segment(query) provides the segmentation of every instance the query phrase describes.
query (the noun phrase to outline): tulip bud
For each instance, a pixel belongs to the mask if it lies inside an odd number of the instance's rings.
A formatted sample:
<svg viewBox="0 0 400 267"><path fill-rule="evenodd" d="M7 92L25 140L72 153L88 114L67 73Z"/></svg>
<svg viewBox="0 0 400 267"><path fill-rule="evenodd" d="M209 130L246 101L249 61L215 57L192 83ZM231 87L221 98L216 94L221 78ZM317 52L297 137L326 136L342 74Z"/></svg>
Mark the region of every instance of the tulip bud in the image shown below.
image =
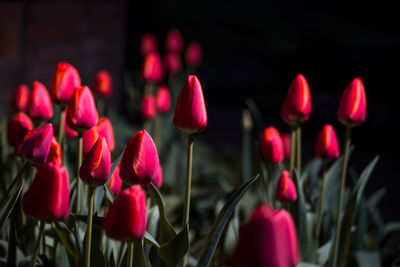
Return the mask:
<svg viewBox="0 0 400 267"><path fill-rule="evenodd" d="M160 188L162 184L162 178L163 180L162 173L162 168L160 164L159 164L157 168L156 173L152 182L157 188Z"/></svg>
<svg viewBox="0 0 400 267"><path fill-rule="evenodd" d="M184 44L183 43L183 39L181 33L176 29L171 29L167 34L166 41L165 46L166 44L166 50L169 52L181 53L183 49Z"/></svg>
<svg viewBox="0 0 400 267"><path fill-rule="evenodd" d="M124 150L121 162L120 171L120 176L122 180L129 184L145 184L153 181L155 175L159 164L159 160L157 150L153 141L153 140L146 130L143 130L136 133L129 141Z"/></svg>
<svg viewBox="0 0 400 267"><path fill-rule="evenodd" d="M145 81L148 82L159 83L162 79L164 74L163 71L162 61L160 57L157 53L150 53L145 57L142 68L142 76Z"/></svg>
<svg viewBox="0 0 400 267"><path fill-rule="evenodd" d="M67 118L67 122L71 128L81 133L90 128L96 125L98 121L98 115L93 96L90 90L86 85L81 87L77 87L74 91L69 104Z"/></svg>
<svg viewBox="0 0 400 267"><path fill-rule="evenodd" d="M180 55L177 53L169 52L171 53L166 54L164 60L166 69L169 73L176 74L180 72L182 68L181 59L180 60Z"/></svg>
<svg viewBox="0 0 400 267"><path fill-rule="evenodd" d="M16 110L25 112L27 108L29 99L29 88L24 84L22 84L17 87L17 88L13 93L13 106Z"/></svg>
<svg viewBox="0 0 400 267"><path fill-rule="evenodd" d="M339 149L337 137L334 129L332 125L328 124L326 124L321 130L318 135L316 143L316 156L322 159L323 160L333 160L339 157L340 151L339 153Z"/></svg>
<svg viewBox="0 0 400 267"><path fill-rule="evenodd" d="M68 175L65 167L54 162L49 162L39 168L31 185L23 197L22 202L22 206L25 213L26 214L40 220L63 220L67 218L69 213L69 204L70 200Z"/></svg>
<svg viewBox="0 0 400 267"><path fill-rule="evenodd" d="M144 236L146 229L146 197L144 192L139 185L133 185L133 186L121 192L116 198L109 208L107 213L104 219L103 228L107 236L117 240L130 242L135 241L140 241Z"/></svg>
<svg viewBox="0 0 400 267"><path fill-rule="evenodd" d="M82 133L82 150L83 158L87 157L86 156L92 148L100 136L99 135L98 128L97 125Z"/></svg>
<svg viewBox="0 0 400 267"><path fill-rule="evenodd" d="M60 144L59 144L53 136L51 143L50 150L47 159L46 163L50 162L54 162L60 165L62 165L62 152Z"/></svg>
<svg viewBox="0 0 400 267"><path fill-rule="evenodd" d="M82 163L79 174L83 182L90 186L100 186L106 183L109 177L110 173L111 163L110 158L111 158L109 149L105 137L100 137L85 158Z"/></svg>
<svg viewBox="0 0 400 267"><path fill-rule="evenodd" d="M142 118L146 120L150 120L154 118L156 115L156 106L155 99L154 95L147 95L142 99L141 114Z"/></svg>
<svg viewBox="0 0 400 267"><path fill-rule="evenodd" d="M110 73L104 70L103 70L101 71L100 71L96 74L93 86L93 89L99 96L104 97L108 97L111 95L113 88L112 79Z"/></svg>
<svg viewBox="0 0 400 267"><path fill-rule="evenodd" d="M101 117L99 124L97 125L98 131L100 137L104 137L106 139L108 147L109 147L110 151L113 151L115 147L115 142L112 124L111 123L109 119L105 117L103 117L102 119Z"/></svg>
<svg viewBox="0 0 400 267"><path fill-rule="evenodd" d="M141 42L140 49L142 56L146 56L151 53L155 53L158 51L158 47L157 40L155 36L151 34L144 34L142 37Z"/></svg>
<svg viewBox="0 0 400 267"><path fill-rule="evenodd" d="M53 136L53 129L52 124L48 123L38 128L32 130L27 133L24 138L24 142L23 142L20 150L20 154L28 159L31 163L35 164L40 165L46 162L50 149Z"/></svg>
<svg viewBox="0 0 400 267"><path fill-rule="evenodd" d="M157 111L161 113L168 113L171 107L171 98L170 93L168 87L164 86L160 86L158 89L157 93L156 100Z"/></svg>
<svg viewBox="0 0 400 267"><path fill-rule="evenodd" d="M260 148L267 162L273 164L278 164L282 161L284 156L282 139L277 129L276 128L271 126L265 129L260 143Z"/></svg>
<svg viewBox="0 0 400 267"><path fill-rule="evenodd" d="M53 109L51 100L49 94L47 90L43 84L37 81L35 81L32 86L32 90L29 101L28 111L31 118L39 120L49 120L53 115Z"/></svg>
<svg viewBox="0 0 400 267"><path fill-rule="evenodd" d="M199 66L202 62L202 49L198 42L191 42L188 46L186 51L185 58L186 64L190 66Z"/></svg>
<svg viewBox="0 0 400 267"><path fill-rule="evenodd" d="M292 82L288 92L283 103L281 111L281 115L284 121L288 124L292 126L296 126L308 120L312 109L311 104L311 99L309 86L305 78L302 74L298 74Z"/></svg>
<svg viewBox="0 0 400 267"><path fill-rule="evenodd" d="M278 182L276 190L276 199L281 202L289 202L297 200L297 195L296 188L292 180L288 171L283 171L281 176Z"/></svg>
<svg viewBox="0 0 400 267"><path fill-rule="evenodd" d="M67 122L66 119L68 112L68 106L67 106L64 112L64 130L67 137L73 139L78 137L78 133L69 127Z"/></svg>
<svg viewBox="0 0 400 267"><path fill-rule="evenodd" d="M286 133L282 133L281 137L282 139L284 154L284 158L289 159L290 159L291 140L291 136L290 134L285 132Z"/></svg>
<svg viewBox="0 0 400 267"><path fill-rule="evenodd" d="M296 229L291 215L286 210L278 210L274 211L268 204L262 204L254 209L250 220L246 225L241 228L238 243L233 253L227 262L228 267L259 266L290 267L296 266L299 261L299 253Z"/></svg>
<svg viewBox="0 0 400 267"><path fill-rule="evenodd" d="M178 97L177 103L174 115L173 122L176 127L189 134L197 133L203 131L207 124L207 115L203 93L201 85L199 79L194 75L190 75L185 83L182 88Z"/></svg>
<svg viewBox="0 0 400 267"><path fill-rule="evenodd" d="M120 162L115 169L109 181L108 186L114 195L118 195L121 190L122 186L122 181L119 175L120 169Z"/></svg>
<svg viewBox="0 0 400 267"><path fill-rule="evenodd" d="M24 113L23 112L19 112L19 113L12 117L8 124L8 140L9 144L13 146L16 152L20 151L20 147L24 141L24 137L28 132L29 131L33 129L33 125L31 119Z"/></svg>
<svg viewBox="0 0 400 267"><path fill-rule="evenodd" d="M343 93L342 97L338 111L338 118L340 122L350 127L356 126L360 124L365 121L366 115L366 97L364 85L360 77L356 78L348 85Z"/></svg>
<svg viewBox="0 0 400 267"><path fill-rule="evenodd" d="M51 88L51 95L53 100L57 103L61 103L65 105L69 102L75 89L76 88L81 86L81 80L78 71L71 65L65 62L60 62L57 66L54 74L52 79Z"/></svg>

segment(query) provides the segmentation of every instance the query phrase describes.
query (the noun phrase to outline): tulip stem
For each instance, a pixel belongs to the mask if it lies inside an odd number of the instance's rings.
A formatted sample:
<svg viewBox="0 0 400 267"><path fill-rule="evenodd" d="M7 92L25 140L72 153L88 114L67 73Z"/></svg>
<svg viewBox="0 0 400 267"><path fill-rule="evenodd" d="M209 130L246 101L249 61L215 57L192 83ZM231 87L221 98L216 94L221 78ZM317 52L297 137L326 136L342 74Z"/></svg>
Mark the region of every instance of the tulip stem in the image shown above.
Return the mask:
<svg viewBox="0 0 400 267"><path fill-rule="evenodd" d="M187 167L186 184L185 197L184 206L183 223L182 227L186 227L184 226L187 225L189 231L189 221L190 203L191 189L192 169L193 148L193 134L188 134L188 139L187 160ZM181 264L181 266L185 266L186 262L187 255L190 253L188 252L186 256L184 258Z"/></svg>
<svg viewBox="0 0 400 267"><path fill-rule="evenodd" d="M79 133L78 140L78 153L77 157L76 176L76 180L77 178L76 185L76 189L77 187L76 194L76 212L78 215L80 211L81 201L81 184L79 170L80 172L80 167L82 163L83 143L82 135L80 134Z"/></svg>
<svg viewBox="0 0 400 267"><path fill-rule="evenodd" d="M157 115L155 120L154 135L154 140L158 151L160 152L161 146L162 137L161 132L162 134L162 129L163 119L161 114Z"/></svg>
<svg viewBox="0 0 400 267"><path fill-rule="evenodd" d="M94 206L94 199L95 191L96 187L89 186L89 190L88 194L89 200L88 208L87 225L86 237L85 248L85 267L90 267L90 259L91 249L92 229L92 225Z"/></svg>
<svg viewBox="0 0 400 267"><path fill-rule="evenodd" d="M340 180L339 197L338 199L336 217L335 228L335 232L333 246L333 262L332 266L335 267L337 264L339 239L338 241L340 230L340 219L343 198L345 187L346 176L348 160L349 151L351 142L351 127L347 126L346 131L345 137L343 157L341 173Z"/></svg>
<svg viewBox="0 0 400 267"><path fill-rule="evenodd" d="M31 266L34 267L36 266L36 262L39 252L40 245L44 230L45 226L45 221L40 221L40 226L39 230L38 237L35 247L33 257L32 255L32 259Z"/></svg>
<svg viewBox="0 0 400 267"><path fill-rule="evenodd" d="M318 218L316 225L316 229L315 234L317 242L318 242L321 228L323 216L323 212L325 199L325 192L326 178L327 166L327 162L324 161L323 165L322 180L321 192L319 209Z"/></svg>
<svg viewBox="0 0 400 267"><path fill-rule="evenodd" d="M296 159L297 161L296 168L298 175L299 179L301 176L301 127L299 126L296 131L296 136L297 142L296 140L297 145L296 152Z"/></svg>
<svg viewBox="0 0 400 267"><path fill-rule="evenodd" d="M293 177L293 173L295 162L295 155L296 145L295 147L296 141L296 130L295 128L291 128L291 137L290 154L290 167L289 171L290 173L290 177Z"/></svg>
<svg viewBox="0 0 400 267"><path fill-rule="evenodd" d="M133 263L134 249L134 244L133 242L129 242L128 247L128 252L127 267L132 267Z"/></svg>
<svg viewBox="0 0 400 267"><path fill-rule="evenodd" d="M61 108L60 112L59 121L59 130L58 141L60 145L60 146L63 150L63 146L64 130L65 130L64 127L65 127L64 124L65 123L64 118L65 114L65 110L60 107Z"/></svg>
<svg viewBox="0 0 400 267"><path fill-rule="evenodd" d="M4 207L2 206L6 203L5 202L9 200L9 196L11 193L13 189L17 183L21 178L26 169L29 167L29 163L27 162L26 162L14 179L11 182L9 186L0 203L0 207Z"/></svg>

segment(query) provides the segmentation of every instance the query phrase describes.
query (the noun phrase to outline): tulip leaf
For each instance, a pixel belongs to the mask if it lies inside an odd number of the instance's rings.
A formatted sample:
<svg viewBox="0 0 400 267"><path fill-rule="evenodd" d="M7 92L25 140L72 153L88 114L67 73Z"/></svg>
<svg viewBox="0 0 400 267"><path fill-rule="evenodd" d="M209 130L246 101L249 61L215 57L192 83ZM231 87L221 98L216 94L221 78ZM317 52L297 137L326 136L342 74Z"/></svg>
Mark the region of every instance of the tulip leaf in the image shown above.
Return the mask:
<svg viewBox="0 0 400 267"><path fill-rule="evenodd" d="M0 230L3 229L3 228L6 223L8 218L13 210L15 205L18 200L24 186L25 180L26 179L22 179L19 183L16 190L11 194L5 204L2 208L0 212Z"/></svg>
<svg viewBox="0 0 400 267"><path fill-rule="evenodd" d="M349 244L349 238L355 215L361 199L365 186L371 175L379 159L379 156L376 156L367 166L361 174L359 179L347 204L346 210L342 216L340 226L341 224L340 231L339 247L338 256L338 266L341 266L342 262L347 258L347 252Z"/></svg>
<svg viewBox="0 0 400 267"><path fill-rule="evenodd" d="M161 247L160 246L156 239L149 233L146 230L144 237L144 242L148 244L157 248L157 249Z"/></svg>
<svg viewBox="0 0 400 267"><path fill-rule="evenodd" d="M94 199L94 213L98 212L100 208L104 198L105 194L105 190L103 186L98 186L100 187L97 187L94 193L95 194Z"/></svg>
<svg viewBox="0 0 400 267"><path fill-rule="evenodd" d="M111 190L107 185L103 185L104 190L105 192L105 196L109 203L113 203L114 199L114 196Z"/></svg>
<svg viewBox="0 0 400 267"><path fill-rule="evenodd" d="M381 243L386 236L388 234L395 231L400 231L400 221L394 221L396 222L391 222L385 225L381 231L377 233L375 240L375 248L379 248L381 245Z"/></svg>
<svg viewBox="0 0 400 267"><path fill-rule="evenodd" d="M207 267L210 263L215 250L220 238L236 207L240 200L249 188L259 179L260 175L258 174L246 183L229 198L218 215L215 221L211 230L203 244L201 254L198 262L197 267Z"/></svg>
<svg viewBox="0 0 400 267"><path fill-rule="evenodd" d="M327 242L317 250L317 259L318 263L322 266L326 266L325 265L329 258L329 254L331 249L332 244L332 240L330 240Z"/></svg>
<svg viewBox="0 0 400 267"><path fill-rule="evenodd" d="M264 126L264 122L260 111L258 107L253 98L247 98L246 100L246 104L249 109L251 112L256 122L259 132L261 132L262 131Z"/></svg>
<svg viewBox="0 0 400 267"><path fill-rule="evenodd" d="M160 246L158 250L158 254L161 259L166 265L168 267L172 267L177 265L183 258L189 250L189 233L187 225L176 235L176 236L166 243Z"/></svg>
<svg viewBox="0 0 400 267"><path fill-rule="evenodd" d="M143 244L142 242L144 241L136 241L138 242L134 242L134 246L133 259L132 266L139 267L146 267L146 262L144 252Z"/></svg>
<svg viewBox="0 0 400 267"><path fill-rule="evenodd" d="M359 266L368 267L380 267L381 265L380 255L379 251L364 251L360 250L362 251L356 251L355 253L355 257Z"/></svg>
<svg viewBox="0 0 400 267"><path fill-rule="evenodd" d="M108 180L107 178L107 182L109 181L116 168L120 162L122 158L124 150L120 153L120 154L114 161L110 169L110 174Z"/></svg>
<svg viewBox="0 0 400 267"><path fill-rule="evenodd" d="M53 223L53 228L58 236L63 246L67 252L69 261L70 262L70 266L77 266L80 260L78 250L71 239L73 235L73 234L63 222L58 222L54 224Z"/></svg>
<svg viewBox="0 0 400 267"><path fill-rule="evenodd" d="M318 267L321 266L313 263L305 262L300 262L295 266L298 267Z"/></svg>

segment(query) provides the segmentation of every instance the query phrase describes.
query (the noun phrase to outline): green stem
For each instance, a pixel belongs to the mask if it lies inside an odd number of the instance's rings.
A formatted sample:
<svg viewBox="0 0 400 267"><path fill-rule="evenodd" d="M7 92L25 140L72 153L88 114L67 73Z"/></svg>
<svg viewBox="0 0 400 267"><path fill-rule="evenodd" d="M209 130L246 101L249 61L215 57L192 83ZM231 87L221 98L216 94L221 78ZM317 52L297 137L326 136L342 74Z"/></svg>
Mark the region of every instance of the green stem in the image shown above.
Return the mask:
<svg viewBox="0 0 400 267"><path fill-rule="evenodd" d="M11 182L9 186L0 203L0 207L4 207L3 206L8 199L9 201L9 196L13 189L17 183L22 177L22 176L25 171L29 166L29 164L30 163L26 162L14 179Z"/></svg>
<svg viewBox="0 0 400 267"><path fill-rule="evenodd" d="M163 119L161 114L158 114L156 117L155 121L154 134L154 140L158 151L160 152L161 147L162 135L161 136L162 131L162 127Z"/></svg>
<svg viewBox="0 0 400 267"><path fill-rule="evenodd" d="M76 180L77 178L76 185L76 189L77 187L76 194L76 214L79 214L81 205L81 184L79 172L80 171L80 167L82 163L83 145L83 141L82 136L83 135L79 134L78 139L78 153L77 157L76 174Z"/></svg>
<svg viewBox="0 0 400 267"><path fill-rule="evenodd" d="M35 246L34 253L32 257L32 259L31 266L34 267L36 266L36 262L39 252L40 245L41 241L45 226L45 222L44 221L40 221L40 227L37 241Z"/></svg>
<svg viewBox="0 0 400 267"><path fill-rule="evenodd" d="M65 114L65 110L60 107L61 108L60 112L59 121L59 130L58 141L60 145L61 148L63 148L64 134L65 127L64 125L65 121L64 118Z"/></svg>
<svg viewBox="0 0 400 267"><path fill-rule="evenodd" d="M339 196L337 206L336 218L335 227L335 232L333 246L333 261L332 266L335 267L337 264L339 236L340 230L340 219L343 197L345 189L346 174L347 170L348 158L351 141L351 127L347 126L344 145L342 166L340 180Z"/></svg>
<svg viewBox="0 0 400 267"><path fill-rule="evenodd" d="M321 192L319 209L318 218L316 225L316 229L315 234L317 242L318 242L321 228L323 216L323 212L325 199L325 193L326 177L327 167L327 163L324 161L323 165L322 180Z"/></svg>
<svg viewBox="0 0 400 267"><path fill-rule="evenodd" d="M129 242L128 247L128 254L127 267L132 267L133 263L134 248L134 244L133 242Z"/></svg>
<svg viewBox="0 0 400 267"><path fill-rule="evenodd" d="M296 158L297 161L296 168L298 175L299 179L301 176L301 127L299 126L296 131L296 136L297 142L296 140L297 145L296 152L297 153Z"/></svg>
<svg viewBox="0 0 400 267"><path fill-rule="evenodd" d="M295 155L296 145L295 147L296 141L296 130L295 128L291 128L291 138L290 155L290 167L289 171L290 173L290 177L293 177L293 173L295 162Z"/></svg>
<svg viewBox="0 0 400 267"><path fill-rule="evenodd" d="M90 267L90 259L92 232L92 223L93 217L94 203L95 187L89 186L89 191L88 196L89 198L87 224L86 236L85 249L85 267Z"/></svg>

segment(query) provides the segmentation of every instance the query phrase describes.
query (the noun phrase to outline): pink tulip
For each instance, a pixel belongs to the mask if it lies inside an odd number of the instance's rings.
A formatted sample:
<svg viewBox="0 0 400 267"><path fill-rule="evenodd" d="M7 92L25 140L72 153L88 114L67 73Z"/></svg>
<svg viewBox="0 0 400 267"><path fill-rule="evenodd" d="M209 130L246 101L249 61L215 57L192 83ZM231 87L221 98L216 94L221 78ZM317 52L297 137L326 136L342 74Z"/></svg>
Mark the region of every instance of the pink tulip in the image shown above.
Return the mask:
<svg viewBox="0 0 400 267"><path fill-rule="evenodd" d="M150 82L157 83L161 81L164 75L163 70L163 65L162 61L160 57L157 53L150 53L145 57L142 68L142 76L145 81L146 82Z"/></svg>
<svg viewBox="0 0 400 267"><path fill-rule="evenodd" d="M27 108L29 99L29 93L30 95L29 88L24 84L22 84L17 87L17 88L13 93L13 106L16 110L25 112Z"/></svg>
<svg viewBox="0 0 400 267"><path fill-rule="evenodd" d="M171 98L170 93L168 87L164 86L160 86L158 89L156 99L156 103L157 111L161 113L167 113L170 111L171 105Z"/></svg>
<svg viewBox="0 0 400 267"><path fill-rule="evenodd" d="M171 53L166 54L164 59L166 70L170 73L175 74L179 73L182 69L181 58L180 60L180 55L177 53L169 52Z"/></svg>
<svg viewBox="0 0 400 267"><path fill-rule="evenodd" d="M23 143L20 150L20 154L28 159L31 163L35 164L40 165L46 162L50 149L53 136L53 129L52 124L49 123L37 128L30 131L25 135Z"/></svg>
<svg viewBox="0 0 400 267"><path fill-rule="evenodd" d="M120 169L120 164L122 163L119 163L117 167L115 169L109 181L108 186L114 195L118 195L121 190L122 186L122 181L119 175Z"/></svg>
<svg viewBox="0 0 400 267"><path fill-rule="evenodd" d="M282 133L281 135L283 146L284 154L284 158L289 159L290 159L291 140L291 136L290 134L285 132L286 133Z"/></svg>
<svg viewBox="0 0 400 267"><path fill-rule="evenodd" d="M141 111L141 115L144 120L153 120L156 115L156 104L154 95L149 94L151 95L146 95L142 100Z"/></svg>
<svg viewBox="0 0 400 267"><path fill-rule="evenodd" d="M190 66L197 66L201 65L202 61L202 49L198 42L191 42L188 46L186 51L185 58L186 64Z"/></svg>
<svg viewBox="0 0 400 267"><path fill-rule="evenodd" d="M100 136L99 135L98 128L97 125L82 133L82 150L83 158L87 157L86 156L92 148Z"/></svg>
<svg viewBox="0 0 400 267"><path fill-rule="evenodd" d="M53 115L53 109L52 104L49 93L42 83L35 81L32 86L32 90L29 101L28 111L31 118L38 120L49 120Z"/></svg>
<svg viewBox="0 0 400 267"><path fill-rule="evenodd" d="M115 142L112 124L111 123L109 119L105 117L103 117L102 119L101 117L99 124L97 125L98 131L100 137L104 137L106 140L110 151L113 151L115 147Z"/></svg>
<svg viewBox="0 0 400 267"><path fill-rule="evenodd" d="M316 144L316 148L315 152L317 156L318 157L324 160L333 160L339 157L340 153L339 151L339 147L337 137L334 129L332 125L328 124L326 124L321 130L318 135Z"/></svg>
<svg viewBox="0 0 400 267"><path fill-rule="evenodd" d="M69 102L75 89L76 88L81 86L81 80L78 72L73 66L68 63L64 62L60 62L57 66L52 80L51 87L51 94L52 98L56 103L60 103L64 106Z"/></svg>
<svg viewBox="0 0 400 267"><path fill-rule="evenodd" d="M278 182L276 192L276 199L281 202L291 202L297 200L297 195L296 188L293 181L290 177L290 175L288 171L283 171L281 176Z"/></svg>
<svg viewBox="0 0 400 267"><path fill-rule="evenodd" d="M69 127L80 133L81 133L95 126L98 122L98 115L94 99L92 94L90 90L87 86L83 86L75 89L72 96L68 107L67 122Z"/></svg>
<svg viewBox="0 0 400 267"><path fill-rule="evenodd" d="M108 72L104 70L100 71L96 74L93 86L93 89L99 96L104 97L109 97L111 94L113 89L112 78L109 72Z"/></svg>
<svg viewBox="0 0 400 267"><path fill-rule="evenodd" d="M33 125L31 120L25 113L21 112L19 112L19 113L12 117L8 124L8 140L9 144L13 146L16 152L18 153L23 142L24 142L24 138L25 136L28 132L29 131L33 129Z"/></svg>
<svg viewBox="0 0 400 267"><path fill-rule="evenodd" d="M158 50L158 45L157 40L155 36L151 34L144 34L142 37L141 42L140 49L142 56L146 56L151 53L156 53Z"/></svg>
<svg viewBox="0 0 400 267"><path fill-rule="evenodd" d="M184 45L183 43L183 39L181 33L176 29L171 29L167 34L166 41L165 46L166 44L166 50L169 52L181 53L183 50Z"/></svg>
<svg viewBox="0 0 400 267"><path fill-rule="evenodd" d="M273 164L278 164L282 161L284 156L283 145L281 137L277 129L276 128L271 126L265 129L260 143L260 148L267 162Z"/></svg>

